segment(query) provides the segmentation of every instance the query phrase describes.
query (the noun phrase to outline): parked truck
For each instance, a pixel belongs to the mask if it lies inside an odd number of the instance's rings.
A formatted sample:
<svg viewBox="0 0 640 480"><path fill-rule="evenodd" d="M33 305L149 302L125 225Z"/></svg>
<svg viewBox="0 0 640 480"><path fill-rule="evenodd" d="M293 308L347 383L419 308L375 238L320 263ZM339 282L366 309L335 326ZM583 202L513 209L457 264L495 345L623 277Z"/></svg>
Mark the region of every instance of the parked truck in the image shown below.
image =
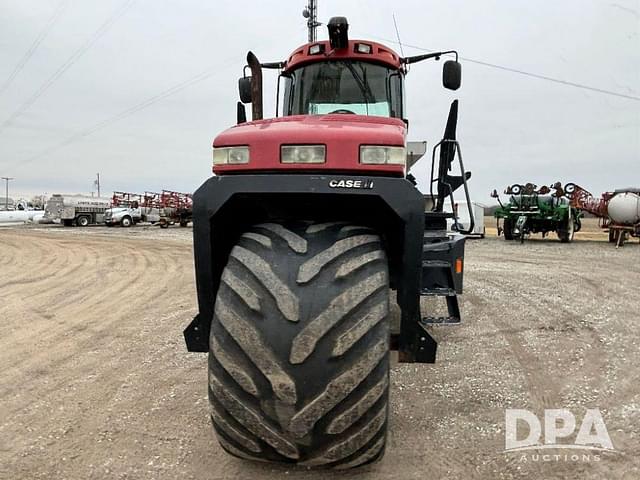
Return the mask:
<svg viewBox="0 0 640 480"><path fill-rule="evenodd" d="M53 194L47 201L43 221L48 222L59 222L68 227L76 225L76 226L85 227L92 224L99 224L104 223L104 217L105 211L109 208L111 200L108 198L71 195Z"/></svg>
<svg viewBox="0 0 640 480"><path fill-rule="evenodd" d="M161 213L155 202L158 194L147 192L143 194L115 191L111 199L111 207L105 211L105 225L110 226L119 225L123 227L129 227L137 223L144 222L156 223L160 221Z"/></svg>
<svg viewBox="0 0 640 480"><path fill-rule="evenodd" d="M141 222L158 223L162 229L177 223L184 228L192 218L192 201L191 194L182 193L163 189L162 193L148 192L143 194L123 192L114 192L111 202L113 206L107 210L105 216L105 222L107 226L120 225L124 227L128 227Z"/></svg>
<svg viewBox="0 0 640 480"><path fill-rule="evenodd" d="M347 18L335 17L328 22L329 40L312 41L297 48L284 62L261 63L251 51L246 58L252 76L239 79L240 102L251 103L252 121L247 122L244 103L237 103L237 125L219 134L213 142L213 173L193 196L194 252L199 313L183 333L189 350L209 353L207 381L212 425L222 448L233 455L249 459L343 469L361 466L379 459L384 453L388 427L390 349L398 350L399 362L434 363L437 343L429 332L431 325L460 323L457 294L462 292L465 237L447 233L446 221L454 214L444 209L471 175L464 168L456 135L458 100L452 102L443 140L434 147L431 175L433 189L427 202L408 173L404 79L410 64L451 55L443 66L443 87L456 91L461 84L461 67L453 50L406 57L375 41L349 39ZM278 105L285 106L276 119L262 119L262 69L278 70L280 83ZM430 309L421 310L421 295L447 301L448 313L442 317ZM395 290L401 315L399 328L392 328L389 289Z"/></svg>
<svg viewBox="0 0 640 480"><path fill-rule="evenodd" d="M106 225L109 226L119 225L123 227L129 227L141 222L148 222L154 224L160 221L161 217L158 209L146 207L141 207L137 205L113 207L106 210L104 220Z"/></svg>

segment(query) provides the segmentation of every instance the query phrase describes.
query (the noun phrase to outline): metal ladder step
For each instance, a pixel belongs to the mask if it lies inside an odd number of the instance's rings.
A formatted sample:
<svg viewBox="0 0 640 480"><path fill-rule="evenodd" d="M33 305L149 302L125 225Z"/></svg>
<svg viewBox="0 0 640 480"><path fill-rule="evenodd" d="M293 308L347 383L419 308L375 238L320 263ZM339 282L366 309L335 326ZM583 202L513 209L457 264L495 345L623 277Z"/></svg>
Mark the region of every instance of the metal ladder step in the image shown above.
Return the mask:
<svg viewBox="0 0 640 480"><path fill-rule="evenodd" d="M425 326L444 325L456 325L462 323L459 317L448 316L446 317L434 317L428 316L421 319L421 324Z"/></svg>
<svg viewBox="0 0 640 480"><path fill-rule="evenodd" d="M423 268L427 267L428 268L451 268L451 264L449 261L435 260L423 260L422 263Z"/></svg>
<svg viewBox="0 0 640 480"><path fill-rule="evenodd" d="M421 318L420 322L423 326L442 325L456 325L461 323L461 315L458 302L458 298L455 294L455 290L453 290L453 295L448 295L444 296L447 306L447 316L434 316L428 315Z"/></svg>
<svg viewBox="0 0 640 480"><path fill-rule="evenodd" d="M420 293L421 296L446 296L444 297L456 296L456 292L455 289L443 287L441 288L430 288L432 289L423 288Z"/></svg>

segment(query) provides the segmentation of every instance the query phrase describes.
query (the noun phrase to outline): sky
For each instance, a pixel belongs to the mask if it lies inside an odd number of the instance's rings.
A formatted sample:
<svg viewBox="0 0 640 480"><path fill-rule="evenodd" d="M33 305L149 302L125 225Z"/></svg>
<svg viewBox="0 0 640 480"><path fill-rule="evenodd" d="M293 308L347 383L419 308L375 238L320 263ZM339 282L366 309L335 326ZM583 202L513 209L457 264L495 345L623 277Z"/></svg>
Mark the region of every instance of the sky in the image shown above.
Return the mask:
<svg viewBox="0 0 640 480"><path fill-rule="evenodd" d="M307 1L117 0L0 0L0 176L16 177L10 184L10 196L65 192L91 193L96 173L101 175L102 191L195 190L211 173L211 146L214 136L235 123L237 83L249 49L263 62L284 60L296 47L306 42L306 20L300 15ZM463 80L461 89L453 93L441 86L441 64L432 61L413 65L407 77L409 140L427 140L430 149L441 138L450 102L460 98L458 135L467 169L472 171L471 196L475 201L490 204L489 191L515 183L551 184L557 181L578 183L595 194L612 189L640 185L640 0L484 0L410 1L318 0L318 19L325 24L332 15L348 17L350 38L380 40L400 52L393 20L395 16L405 55L417 55L428 49L457 50L462 58ZM275 73L265 71L265 116L273 116L275 101ZM617 93L610 95L485 65L481 62ZM427 190L429 162L426 158L412 170L423 190ZM318 38L326 39L326 26L318 29Z"/></svg>

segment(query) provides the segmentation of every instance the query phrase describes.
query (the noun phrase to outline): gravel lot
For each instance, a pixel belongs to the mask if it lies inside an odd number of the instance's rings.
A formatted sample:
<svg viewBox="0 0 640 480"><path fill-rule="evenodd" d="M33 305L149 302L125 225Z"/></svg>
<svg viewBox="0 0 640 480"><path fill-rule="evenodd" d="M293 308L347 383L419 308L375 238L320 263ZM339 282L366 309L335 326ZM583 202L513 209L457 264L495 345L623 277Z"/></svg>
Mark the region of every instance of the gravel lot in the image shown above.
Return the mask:
<svg viewBox="0 0 640 480"><path fill-rule="evenodd" d="M638 326L640 307L640 246L636 240L617 251L590 222L571 246L551 240L532 240L522 245L491 237L493 223L487 224L488 238L467 242L463 326L438 328L433 333L440 343L437 365L396 365L392 372L391 432L384 460L349 474L320 473L241 461L225 454L215 441L207 418L206 355L185 353L181 332L196 312L190 229L125 228L0 227L0 479L178 478L183 479L265 479L298 478L419 479L426 478L495 479L501 478L640 479L640 336ZM545 408L570 408L580 421L586 408L600 408L616 453L602 453L598 460L564 461L565 449L560 460L523 460L522 454L503 453L505 408L524 408L540 414Z"/></svg>

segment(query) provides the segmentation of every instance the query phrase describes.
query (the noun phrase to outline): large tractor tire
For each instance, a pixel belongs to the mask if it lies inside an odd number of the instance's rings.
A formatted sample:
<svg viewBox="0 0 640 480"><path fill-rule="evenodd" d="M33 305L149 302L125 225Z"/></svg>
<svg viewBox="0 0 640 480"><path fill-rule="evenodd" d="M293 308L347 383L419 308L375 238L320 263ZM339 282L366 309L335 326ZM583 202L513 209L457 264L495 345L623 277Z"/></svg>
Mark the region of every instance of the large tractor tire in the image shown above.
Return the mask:
<svg viewBox="0 0 640 480"><path fill-rule="evenodd" d="M509 241L514 240L513 229L513 223L511 219L505 218L503 222L503 232L505 240Z"/></svg>
<svg viewBox="0 0 640 480"><path fill-rule="evenodd" d="M389 351L389 284L387 259L378 235L366 228L336 223L295 226L269 223L255 226L243 234L231 252L220 282L211 329L209 361L209 397L213 427L223 449L235 456L256 460L299 464L310 467L352 468L372 462L384 455L388 419Z"/></svg>

